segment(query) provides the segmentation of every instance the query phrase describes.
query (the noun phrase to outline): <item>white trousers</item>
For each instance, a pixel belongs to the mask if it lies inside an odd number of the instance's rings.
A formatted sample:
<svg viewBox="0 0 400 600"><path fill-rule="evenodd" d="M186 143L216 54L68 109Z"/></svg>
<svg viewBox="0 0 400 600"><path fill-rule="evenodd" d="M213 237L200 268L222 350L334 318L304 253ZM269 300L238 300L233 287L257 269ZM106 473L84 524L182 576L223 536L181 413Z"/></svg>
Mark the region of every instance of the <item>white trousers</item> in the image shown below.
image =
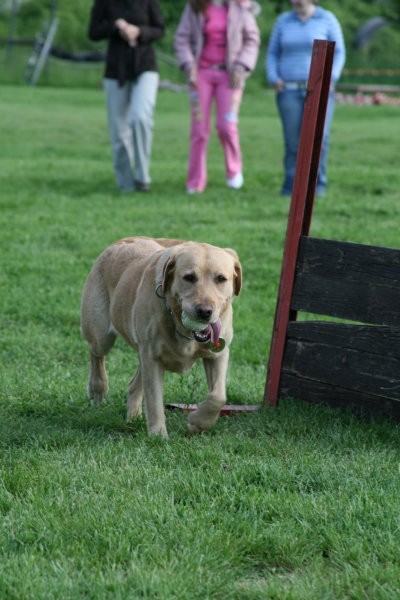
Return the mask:
<svg viewBox="0 0 400 600"><path fill-rule="evenodd" d="M147 183L151 181L149 172L153 133L153 115L156 101L159 79L159 74L155 72L144 72L134 82L130 81L120 87L117 80L105 78L104 85L106 97L108 124L116 182L118 187L122 190L135 190L134 182Z"/></svg>

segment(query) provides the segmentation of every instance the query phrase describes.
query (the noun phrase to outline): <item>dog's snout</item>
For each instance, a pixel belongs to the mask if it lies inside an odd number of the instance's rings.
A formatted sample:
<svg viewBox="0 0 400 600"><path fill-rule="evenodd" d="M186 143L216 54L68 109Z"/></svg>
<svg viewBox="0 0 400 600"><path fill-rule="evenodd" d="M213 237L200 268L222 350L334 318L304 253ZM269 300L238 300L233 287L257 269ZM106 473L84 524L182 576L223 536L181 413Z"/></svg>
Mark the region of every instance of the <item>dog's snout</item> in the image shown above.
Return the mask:
<svg viewBox="0 0 400 600"><path fill-rule="evenodd" d="M196 316L200 319L206 321L210 319L212 315L213 311L212 307L200 304L196 306Z"/></svg>

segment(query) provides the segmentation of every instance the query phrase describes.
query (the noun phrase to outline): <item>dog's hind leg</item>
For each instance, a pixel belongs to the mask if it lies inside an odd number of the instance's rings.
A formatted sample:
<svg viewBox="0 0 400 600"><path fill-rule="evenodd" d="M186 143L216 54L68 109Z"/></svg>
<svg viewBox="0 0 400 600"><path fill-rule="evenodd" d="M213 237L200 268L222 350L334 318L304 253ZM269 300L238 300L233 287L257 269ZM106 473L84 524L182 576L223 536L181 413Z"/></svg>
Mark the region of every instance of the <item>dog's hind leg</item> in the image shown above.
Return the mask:
<svg viewBox="0 0 400 600"><path fill-rule="evenodd" d="M102 403L108 392L108 378L105 363L105 356L114 344L116 337L114 333L109 332L102 337L89 342L90 358L90 363L89 376L87 390L88 397L92 400L93 404L98 405Z"/></svg>
<svg viewBox="0 0 400 600"><path fill-rule="evenodd" d="M93 404L97 405L101 404L108 392L108 378L105 366L105 356L100 357L96 356L90 352L90 367L89 378L87 388L87 393Z"/></svg>
<svg viewBox="0 0 400 600"><path fill-rule="evenodd" d="M105 364L105 357L114 344L116 338L116 334L112 329L109 314L109 299L105 284L100 276L95 277L90 274L84 289L81 306L81 331L89 346L90 358L89 378L88 382L87 391L89 397L94 404L100 404L104 399L108 391L108 379Z"/></svg>
<svg viewBox="0 0 400 600"><path fill-rule="evenodd" d="M137 418L141 416L142 412L143 386L142 388L141 367L139 366L134 377L132 379L129 385L129 391L127 405L127 421Z"/></svg>
<svg viewBox="0 0 400 600"><path fill-rule="evenodd" d="M193 433L198 433L212 428L215 424L219 416L221 408L226 404L226 380L229 357L229 349L227 347L216 359L203 359L203 362L208 385L208 394L206 398L188 418L188 428Z"/></svg>

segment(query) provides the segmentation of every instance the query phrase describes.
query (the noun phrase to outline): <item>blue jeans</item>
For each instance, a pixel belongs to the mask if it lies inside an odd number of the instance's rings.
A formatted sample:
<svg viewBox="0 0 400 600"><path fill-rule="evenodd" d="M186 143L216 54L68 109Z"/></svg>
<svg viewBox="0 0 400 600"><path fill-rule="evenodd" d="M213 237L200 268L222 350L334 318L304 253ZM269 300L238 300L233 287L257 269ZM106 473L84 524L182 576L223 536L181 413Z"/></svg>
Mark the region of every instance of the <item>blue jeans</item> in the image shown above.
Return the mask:
<svg viewBox="0 0 400 600"><path fill-rule="evenodd" d="M294 180L297 156L297 152L301 129L306 94L306 90L283 90L277 93L276 100L278 109L282 123L285 150L284 155L284 171L285 173L283 185L281 191L282 195L291 195ZM331 90L329 97L324 128L317 183L317 194L324 194L327 182L327 178L326 167L329 142L330 129L335 105L335 94Z"/></svg>

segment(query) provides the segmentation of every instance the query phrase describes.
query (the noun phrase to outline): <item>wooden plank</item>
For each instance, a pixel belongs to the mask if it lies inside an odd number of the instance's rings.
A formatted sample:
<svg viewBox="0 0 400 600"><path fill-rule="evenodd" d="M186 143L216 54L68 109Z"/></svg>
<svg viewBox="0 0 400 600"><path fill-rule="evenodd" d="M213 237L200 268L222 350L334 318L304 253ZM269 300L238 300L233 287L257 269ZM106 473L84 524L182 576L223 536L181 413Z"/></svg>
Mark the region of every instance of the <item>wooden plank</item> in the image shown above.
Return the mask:
<svg viewBox="0 0 400 600"><path fill-rule="evenodd" d="M280 393L281 398L291 398L315 404L327 404L333 407L347 408L355 412L382 413L400 419L400 403L386 398L378 397L368 394L346 389L338 385L332 386L325 383L312 380L300 379L290 374L282 373Z"/></svg>
<svg viewBox="0 0 400 600"><path fill-rule="evenodd" d="M400 330L396 330L388 327L347 324L321 321L297 321L289 323L287 333L288 337L299 341L320 343L322 340L329 345L352 349L367 352L385 357L391 357L400 359Z"/></svg>
<svg viewBox="0 0 400 600"><path fill-rule="evenodd" d="M332 386L336 386L379 397L400 400L400 359L391 357L383 356L373 353L351 348L328 344L325 339L319 342L306 342L302 340L288 339L285 351L282 372L294 375L300 379L312 379Z"/></svg>
<svg viewBox="0 0 400 600"><path fill-rule="evenodd" d="M303 236L300 243L296 275L292 299L292 309L368 323L400 327L400 250L312 238Z"/></svg>
<svg viewBox="0 0 400 600"><path fill-rule="evenodd" d="M295 313L290 308L300 237L308 234L313 208L319 161L326 111L329 95L331 73L335 43L314 39L306 97L299 144L294 185L287 227L280 280L269 356L264 398L271 405L275 405L278 400L279 385L288 321L296 318Z"/></svg>
<svg viewBox="0 0 400 600"><path fill-rule="evenodd" d="M396 284L400 288L400 250L378 246L373 246L348 242L303 236L300 241L297 270L318 274L328 273L344 277L353 278L370 283L371 279L375 283L392 287Z"/></svg>
<svg viewBox="0 0 400 600"><path fill-rule="evenodd" d="M292 301L292 305L294 309L322 315L366 323L400 327L400 290L386 289L357 282L345 281L341 282L325 277L315 277L308 275L303 275L298 279Z"/></svg>

